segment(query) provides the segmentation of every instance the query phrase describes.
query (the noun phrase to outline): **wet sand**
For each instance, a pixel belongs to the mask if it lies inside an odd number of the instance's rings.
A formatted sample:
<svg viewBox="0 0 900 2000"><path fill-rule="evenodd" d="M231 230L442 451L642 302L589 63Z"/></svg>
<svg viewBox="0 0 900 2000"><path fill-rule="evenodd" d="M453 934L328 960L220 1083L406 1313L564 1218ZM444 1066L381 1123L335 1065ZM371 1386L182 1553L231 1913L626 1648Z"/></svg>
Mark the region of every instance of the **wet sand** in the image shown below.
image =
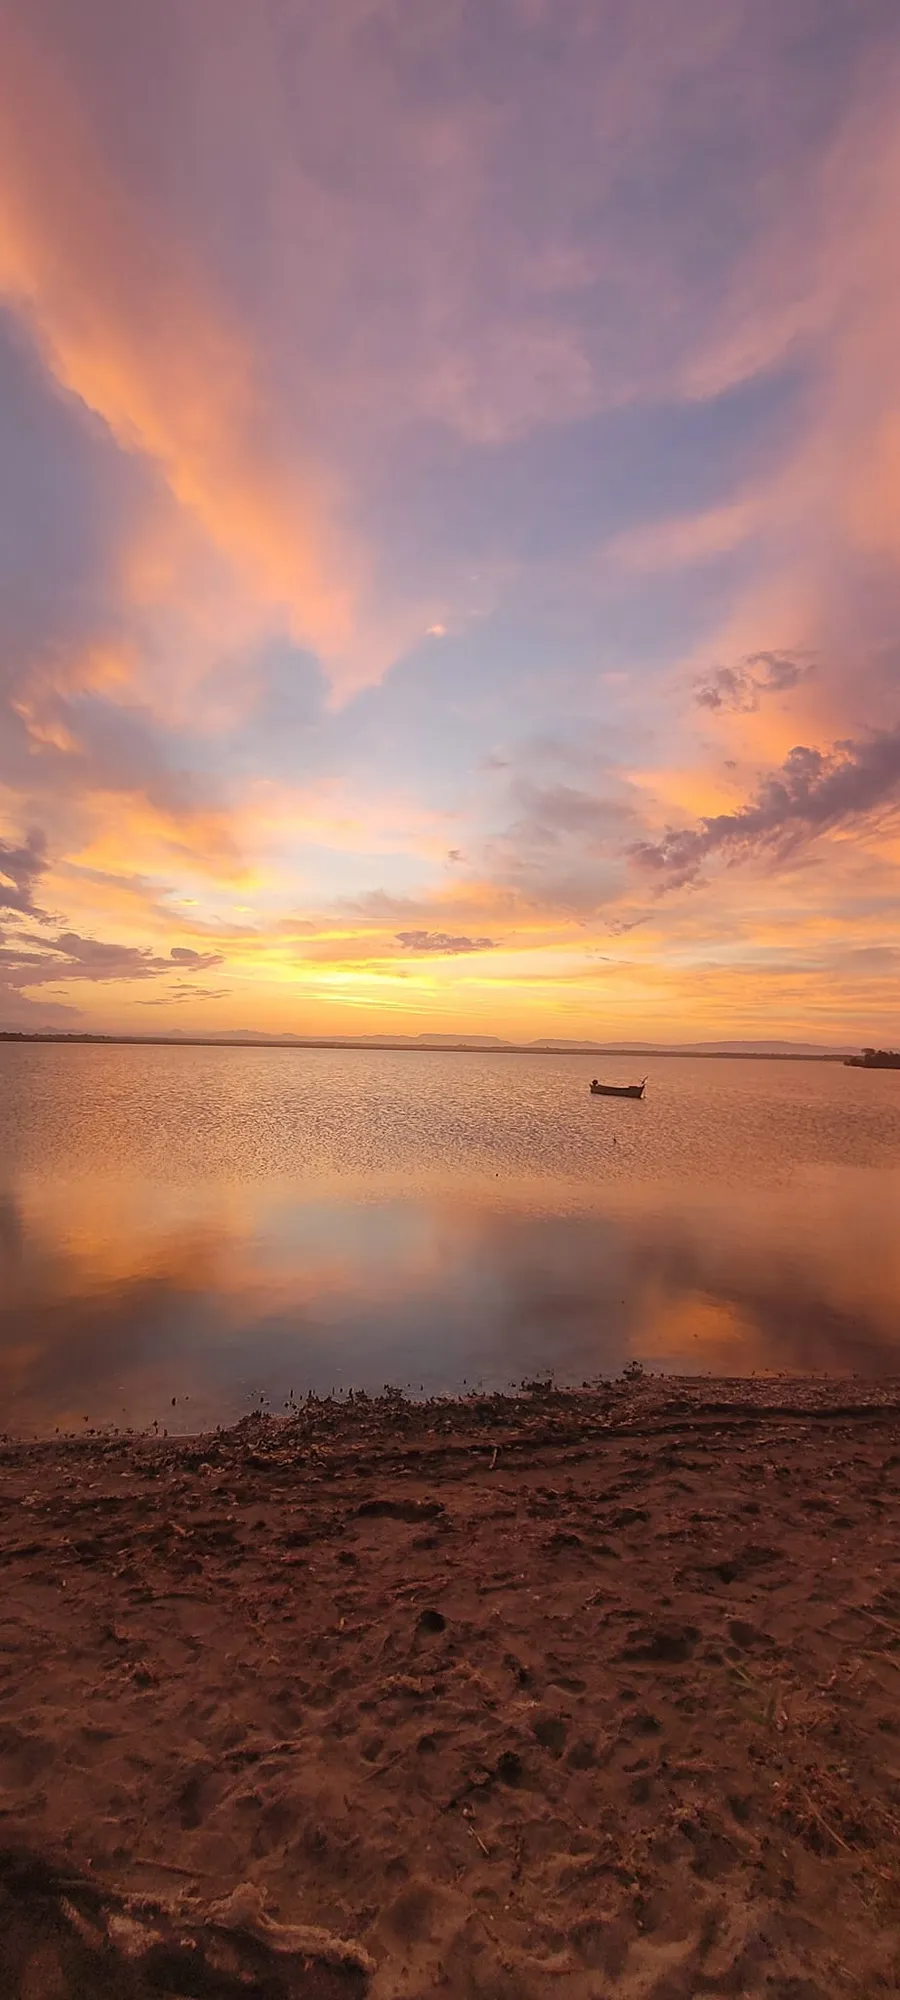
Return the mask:
<svg viewBox="0 0 900 2000"><path fill-rule="evenodd" d="M413 1405L393 1399L309 1403L291 1420L255 1419L204 1440L101 1438L0 1446L0 1988L5 2000L251 1994L261 2000L423 2000L429 1995L659 2000L749 1994L763 2000L825 2000L900 1991L900 1385L648 1381L589 1391Z"/></svg>

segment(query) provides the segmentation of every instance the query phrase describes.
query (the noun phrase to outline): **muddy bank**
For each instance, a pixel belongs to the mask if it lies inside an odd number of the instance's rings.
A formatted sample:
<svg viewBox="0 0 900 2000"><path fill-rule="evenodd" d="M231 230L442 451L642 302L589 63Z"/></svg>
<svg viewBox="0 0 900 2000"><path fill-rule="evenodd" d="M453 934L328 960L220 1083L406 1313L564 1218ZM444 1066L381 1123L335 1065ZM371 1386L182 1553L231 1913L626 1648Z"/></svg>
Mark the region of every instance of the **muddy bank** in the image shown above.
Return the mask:
<svg viewBox="0 0 900 2000"><path fill-rule="evenodd" d="M251 1419L233 1431L195 1440L107 1438L0 1447L0 1990L30 2000L113 1993L418 2000L437 1992L515 2000L550 1995L686 2000L700 1994L807 2000L898 1991L900 1976L900 1390L896 1384L648 1381L583 1392L408 1405L394 1398L307 1404L289 1422Z"/></svg>

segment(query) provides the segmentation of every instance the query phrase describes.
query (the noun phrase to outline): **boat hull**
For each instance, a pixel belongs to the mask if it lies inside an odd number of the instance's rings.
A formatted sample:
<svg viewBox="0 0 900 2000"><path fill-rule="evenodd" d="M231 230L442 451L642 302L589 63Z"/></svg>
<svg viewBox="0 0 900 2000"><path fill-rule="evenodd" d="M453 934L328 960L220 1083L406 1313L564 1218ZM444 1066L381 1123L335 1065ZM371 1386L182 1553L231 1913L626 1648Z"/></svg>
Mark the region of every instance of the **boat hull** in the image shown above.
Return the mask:
<svg viewBox="0 0 900 2000"><path fill-rule="evenodd" d="M592 1082L589 1092L594 1095L622 1097L633 1099L642 1099L644 1095L645 1083L624 1086L608 1085Z"/></svg>

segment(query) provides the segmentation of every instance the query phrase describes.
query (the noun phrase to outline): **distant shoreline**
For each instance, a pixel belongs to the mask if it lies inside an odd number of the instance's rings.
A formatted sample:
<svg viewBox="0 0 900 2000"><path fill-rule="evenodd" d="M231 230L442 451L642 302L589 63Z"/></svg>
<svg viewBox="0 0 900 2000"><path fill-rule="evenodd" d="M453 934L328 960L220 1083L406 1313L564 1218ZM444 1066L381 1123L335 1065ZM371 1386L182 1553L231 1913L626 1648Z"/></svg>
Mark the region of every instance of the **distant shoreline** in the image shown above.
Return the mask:
<svg viewBox="0 0 900 2000"><path fill-rule="evenodd" d="M784 1051L599 1045L576 1044L559 1047L538 1044L443 1042L366 1041L336 1038L278 1038L138 1036L79 1033L31 1033L0 1030L0 1045L110 1046L260 1050L317 1050L368 1053L493 1055L626 1057L639 1061L648 1058L694 1059L845 1064L844 1051Z"/></svg>

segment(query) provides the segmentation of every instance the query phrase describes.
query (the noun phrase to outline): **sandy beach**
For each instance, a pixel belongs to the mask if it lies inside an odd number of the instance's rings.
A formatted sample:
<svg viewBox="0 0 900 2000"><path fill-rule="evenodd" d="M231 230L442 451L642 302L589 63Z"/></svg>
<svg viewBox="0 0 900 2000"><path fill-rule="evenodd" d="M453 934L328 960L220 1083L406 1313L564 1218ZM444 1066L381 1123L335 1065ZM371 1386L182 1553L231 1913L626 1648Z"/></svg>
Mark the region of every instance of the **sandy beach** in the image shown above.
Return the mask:
<svg viewBox="0 0 900 2000"><path fill-rule="evenodd" d="M256 1418L205 1439L98 1437L0 1446L0 1989L7 2000L249 1994L260 2000L421 2000L438 1993L502 1999L689 2000L698 1995L820 2000L900 1991L900 1388L895 1384L649 1380L568 1394L537 1385L519 1396L414 1404L394 1398L309 1402L290 1420Z"/></svg>

